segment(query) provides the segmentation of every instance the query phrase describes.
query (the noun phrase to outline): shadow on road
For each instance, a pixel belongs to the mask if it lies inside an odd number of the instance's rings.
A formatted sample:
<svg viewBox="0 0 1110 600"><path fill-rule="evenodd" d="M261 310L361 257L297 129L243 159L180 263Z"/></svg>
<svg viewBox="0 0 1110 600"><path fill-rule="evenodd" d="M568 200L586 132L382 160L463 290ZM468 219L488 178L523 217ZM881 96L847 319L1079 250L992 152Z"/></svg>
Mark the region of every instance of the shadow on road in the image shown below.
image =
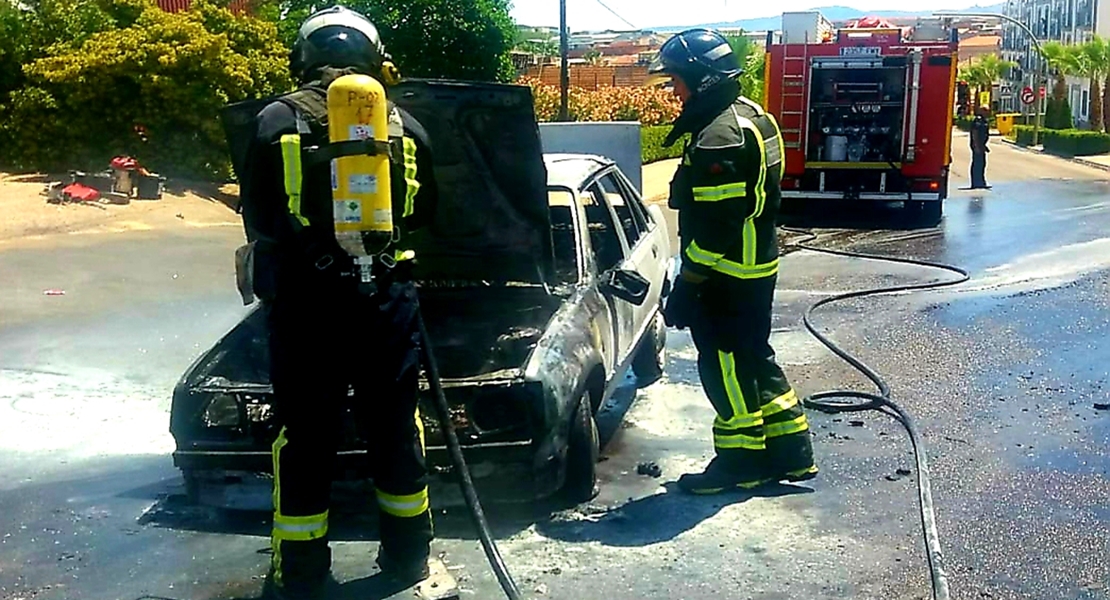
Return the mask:
<svg viewBox="0 0 1110 600"><path fill-rule="evenodd" d="M627 547L641 547L671 540L717 514L725 507L742 503L754 498L772 498L811 493L814 489L792 485L776 485L753 491L709 496L692 496L679 491L674 482L664 485L665 492L635 500L613 509L590 512L577 509L554 517L549 522L537 524L537 532L550 538L573 543L595 541L608 546Z"/></svg>
<svg viewBox="0 0 1110 600"><path fill-rule="evenodd" d="M779 216L779 225L790 227L870 230L883 229L906 230L932 228L922 223L919 217L904 209L902 203L890 203L858 201L823 200L819 201L809 201L803 204L796 201L785 202Z"/></svg>

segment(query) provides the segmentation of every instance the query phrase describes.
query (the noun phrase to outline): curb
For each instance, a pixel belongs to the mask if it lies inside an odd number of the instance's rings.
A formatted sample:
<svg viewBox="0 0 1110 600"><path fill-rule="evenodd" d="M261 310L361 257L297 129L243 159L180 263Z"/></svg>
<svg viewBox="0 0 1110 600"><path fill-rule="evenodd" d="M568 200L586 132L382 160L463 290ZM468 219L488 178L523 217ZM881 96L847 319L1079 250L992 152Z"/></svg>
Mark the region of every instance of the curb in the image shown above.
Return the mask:
<svg viewBox="0 0 1110 600"><path fill-rule="evenodd" d="M1083 166L1106 172L1110 172L1110 165L1100 163L1081 158L1075 157L1070 158L1053 154L1046 151L1019 145L1014 141L1001 136L1000 141L1017 150L1024 152L1051 157L1070 162Z"/></svg>

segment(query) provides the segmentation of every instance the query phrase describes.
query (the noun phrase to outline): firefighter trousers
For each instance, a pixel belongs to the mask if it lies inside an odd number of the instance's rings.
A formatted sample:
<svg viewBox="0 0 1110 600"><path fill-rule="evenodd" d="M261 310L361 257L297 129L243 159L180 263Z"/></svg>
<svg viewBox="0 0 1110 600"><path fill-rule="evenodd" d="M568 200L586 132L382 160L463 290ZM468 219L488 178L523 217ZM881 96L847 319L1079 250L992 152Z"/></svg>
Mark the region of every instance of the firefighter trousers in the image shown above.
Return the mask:
<svg viewBox="0 0 1110 600"><path fill-rule="evenodd" d="M361 295L353 285L311 274L278 274L277 291L269 314L271 370L277 420L282 427L272 449L274 472L272 550L272 571L276 585L293 588L320 584L330 572L328 529L330 494L337 450L351 426L366 443L380 519L381 547L392 559L403 562L427 559L432 534L422 425L418 409L418 389L420 340L416 317L416 292L413 283L393 283L372 296ZM345 408L349 405L353 419L345 419ZM348 385L354 389L354 397L349 397Z"/></svg>
<svg viewBox="0 0 1110 600"><path fill-rule="evenodd" d="M788 474L804 471L815 467L808 423L798 397L775 359L775 354L769 342L770 335L773 297L777 276L748 280L713 278L703 284L700 314L690 329L698 352L698 368L703 387L717 414L712 427L714 444L718 458L733 471L750 480L783 478Z"/></svg>

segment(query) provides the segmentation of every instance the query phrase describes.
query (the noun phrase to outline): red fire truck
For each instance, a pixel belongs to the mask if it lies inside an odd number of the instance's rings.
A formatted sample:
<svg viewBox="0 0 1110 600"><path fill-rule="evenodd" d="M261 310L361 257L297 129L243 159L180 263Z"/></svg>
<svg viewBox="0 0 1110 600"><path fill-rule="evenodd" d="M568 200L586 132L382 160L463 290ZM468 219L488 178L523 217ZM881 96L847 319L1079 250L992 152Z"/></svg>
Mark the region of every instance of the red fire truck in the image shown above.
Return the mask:
<svg viewBox="0 0 1110 600"><path fill-rule="evenodd" d="M884 21L867 19L836 30L816 12L784 13L781 40L768 35L765 75L764 107L778 118L786 151L783 196L785 201L829 199L901 202L916 217L933 224L941 219L943 199L947 198L958 52L958 33L939 20L920 19L914 27L894 27Z"/></svg>

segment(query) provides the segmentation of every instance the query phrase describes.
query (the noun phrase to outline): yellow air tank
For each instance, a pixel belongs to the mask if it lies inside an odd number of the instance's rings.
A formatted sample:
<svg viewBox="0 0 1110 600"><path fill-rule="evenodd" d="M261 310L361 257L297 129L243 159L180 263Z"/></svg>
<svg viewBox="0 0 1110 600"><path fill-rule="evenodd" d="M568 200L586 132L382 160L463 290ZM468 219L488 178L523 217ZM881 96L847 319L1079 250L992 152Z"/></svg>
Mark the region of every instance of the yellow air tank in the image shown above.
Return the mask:
<svg viewBox="0 0 1110 600"><path fill-rule="evenodd" d="M374 256L386 249L393 237L391 186L389 157L383 154L361 155L334 158L331 163L331 181L336 238L341 247L353 256L360 257ZM384 86L369 75L351 74L340 77L329 85L327 93L329 138L332 143L357 140L373 139L388 142L388 107Z"/></svg>

